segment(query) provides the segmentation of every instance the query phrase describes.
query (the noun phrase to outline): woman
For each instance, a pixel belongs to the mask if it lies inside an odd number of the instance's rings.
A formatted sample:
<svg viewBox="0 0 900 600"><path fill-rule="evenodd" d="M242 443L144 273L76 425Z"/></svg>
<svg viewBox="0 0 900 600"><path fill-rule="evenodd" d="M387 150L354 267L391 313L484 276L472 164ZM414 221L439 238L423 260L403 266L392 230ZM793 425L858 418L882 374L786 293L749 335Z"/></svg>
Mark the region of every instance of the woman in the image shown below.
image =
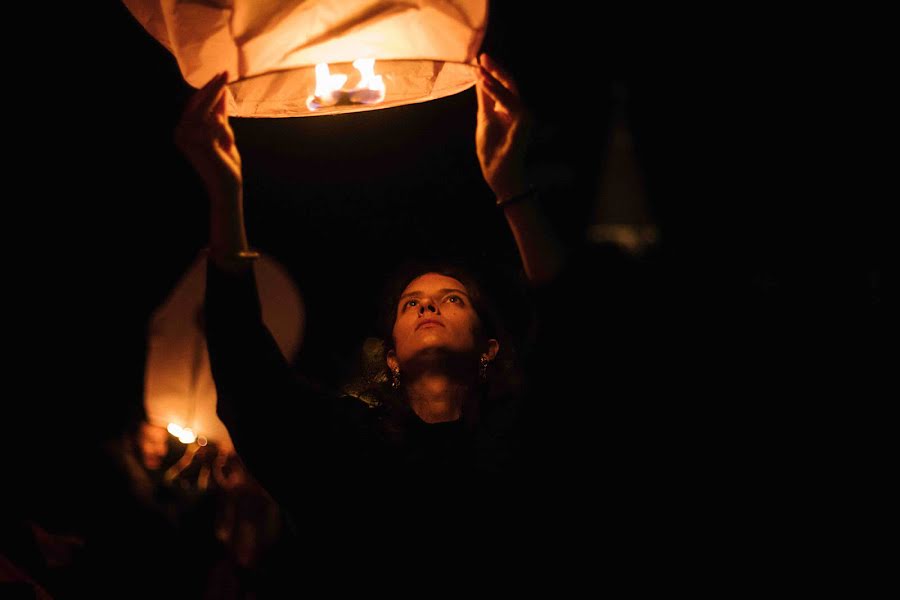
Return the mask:
<svg viewBox="0 0 900 600"><path fill-rule="evenodd" d="M220 412L249 468L285 507L309 505L312 489L330 489L318 506L333 511L337 491L388 482L379 498L396 493L412 481L459 482L508 468L511 442L508 430L515 418L508 402L498 401L485 411L486 378L503 350L476 282L459 270L422 269L404 282L400 296L392 301L386 359L392 390L376 410L351 397L337 398L297 379L262 323L252 270L253 253L249 247L243 221L241 161L225 111L225 73L212 79L190 99L176 133L176 142L201 176L210 198L210 264L207 285L207 335ZM524 157L528 118L513 80L486 55L481 55L477 85L478 108L476 146L483 173L515 237L527 277L536 286L550 281L559 269L562 253L542 218L525 174Z"/></svg>

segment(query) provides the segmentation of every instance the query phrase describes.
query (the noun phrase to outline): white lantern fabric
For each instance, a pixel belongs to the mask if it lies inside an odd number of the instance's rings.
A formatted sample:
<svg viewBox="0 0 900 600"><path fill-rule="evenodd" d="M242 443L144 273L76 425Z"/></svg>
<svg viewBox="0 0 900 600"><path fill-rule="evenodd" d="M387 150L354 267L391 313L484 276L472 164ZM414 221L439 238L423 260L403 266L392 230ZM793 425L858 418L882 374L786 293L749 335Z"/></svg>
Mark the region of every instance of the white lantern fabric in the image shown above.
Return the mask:
<svg viewBox="0 0 900 600"><path fill-rule="evenodd" d="M321 115L390 107L443 97L470 88L475 82L477 56L487 24L488 0L123 0L137 20L175 56L185 80L198 89L220 71L229 71L229 115L246 117L287 117ZM327 97L317 93L316 65L327 64L331 76L347 75L339 90ZM374 74L384 91L380 100L369 90L363 70L352 64L359 59L375 59Z"/></svg>
<svg viewBox="0 0 900 600"><path fill-rule="evenodd" d="M202 317L206 279L207 261L205 253L193 263L164 303L152 314L148 334L148 347L144 381L144 401L147 418L150 423L166 427L172 423L214 441L225 450L234 449L229 434L216 413L216 392L210 368ZM305 310L301 295L287 271L273 259L263 256L256 262L255 272L264 321L286 359L292 360L299 350L305 319Z"/></svg>

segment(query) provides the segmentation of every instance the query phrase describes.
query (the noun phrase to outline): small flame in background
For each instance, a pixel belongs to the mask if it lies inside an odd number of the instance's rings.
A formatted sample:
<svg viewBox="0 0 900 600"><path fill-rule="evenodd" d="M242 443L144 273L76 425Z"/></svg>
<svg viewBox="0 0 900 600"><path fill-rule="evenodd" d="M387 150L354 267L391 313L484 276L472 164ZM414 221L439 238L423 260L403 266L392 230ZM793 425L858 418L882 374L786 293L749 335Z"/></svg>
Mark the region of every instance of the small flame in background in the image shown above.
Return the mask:
<svg viewBox="0 0 900 600"><path fill-rule="evenodd" d="M360 74L360 80L356 87L346 90L341 88L346 84L348 76L341 74L331 74L327 63L320 63L315 66L316 84L314 95L307 97L307 107L312 111L336 105L375 104L382 102L385 98L386 88L382 76L374 73L375 58L363 58L353 61L353 66Z"/></svg>
<svg viewBox="0 0 900 600"><path fill-rule="evenodd" d="M187 444L193 443L197 438L191 428L183 428L179 425L175 423L169 423L167 427L168 432L179 439L182 443Z"/></svg>

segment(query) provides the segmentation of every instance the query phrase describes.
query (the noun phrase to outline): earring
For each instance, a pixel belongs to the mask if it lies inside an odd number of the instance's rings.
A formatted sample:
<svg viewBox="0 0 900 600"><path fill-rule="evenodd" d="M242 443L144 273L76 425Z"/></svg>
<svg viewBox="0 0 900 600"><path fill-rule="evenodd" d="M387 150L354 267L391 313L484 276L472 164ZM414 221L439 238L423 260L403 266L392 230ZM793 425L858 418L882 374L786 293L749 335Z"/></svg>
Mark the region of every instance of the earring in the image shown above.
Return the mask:
<svg viewBox="0 0 900 600"><path fill-rule="evenodd" d="M399 388L400 384L400 373L399 368L391 369L392 382L391 387L395 390Z"/></svg>
<svg viewBox="0 0 900 600"><path fill-rule="evenodd" d="M487 382L487 369L490 361L488 360L487 356L482 355L480 361L480 377L483 382Z"/></svg>

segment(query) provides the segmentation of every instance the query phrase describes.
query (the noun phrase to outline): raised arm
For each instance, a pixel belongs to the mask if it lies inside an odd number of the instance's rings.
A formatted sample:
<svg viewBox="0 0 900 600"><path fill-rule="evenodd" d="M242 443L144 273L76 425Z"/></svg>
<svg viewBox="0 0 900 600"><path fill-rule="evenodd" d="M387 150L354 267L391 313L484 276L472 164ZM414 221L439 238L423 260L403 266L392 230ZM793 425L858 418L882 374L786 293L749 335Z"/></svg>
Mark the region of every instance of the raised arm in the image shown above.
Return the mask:
<svg viewBox="0 0 900 600"><path fill-rule="evenodd" d="M207 275L205 305L205 328L211 367L217 393L217 411L234 439L238 452L256 477L282 502L293 503L292 472L284 467L288 463L309 473L355 459L356 431L347 422L346 403L330 394L316 390L298 376L282 354L264 323L243 218L241 160L225 109L225 75L213 78L189 100L176 130L176 142L202 179L210 201L210 258Z"/></svg>
<svg viewBox="0 0 900 600"><path fill-rule="evenodd" d="M478 103L476 135L476 149L484 178L493 191L514 236L527 277L534 286L551 282L562 269L564 257L562 245L541 210L536 191L531 185L526 174L526 154L531 118L521 99L518 88L511 76L486 54L481 54L478 79L476 87Z"/></svg>
<svg viewBox="0 0 900 600"><path fill-rule="evenodd" d="M176 144L201 177L210 200L210 256L218 267L230 271L249 270L249 261L241 259L250 255L244 223L241 159L226 112L226 91L227 73L223 72L213 78L189 99L175 133Z"/></svg>

